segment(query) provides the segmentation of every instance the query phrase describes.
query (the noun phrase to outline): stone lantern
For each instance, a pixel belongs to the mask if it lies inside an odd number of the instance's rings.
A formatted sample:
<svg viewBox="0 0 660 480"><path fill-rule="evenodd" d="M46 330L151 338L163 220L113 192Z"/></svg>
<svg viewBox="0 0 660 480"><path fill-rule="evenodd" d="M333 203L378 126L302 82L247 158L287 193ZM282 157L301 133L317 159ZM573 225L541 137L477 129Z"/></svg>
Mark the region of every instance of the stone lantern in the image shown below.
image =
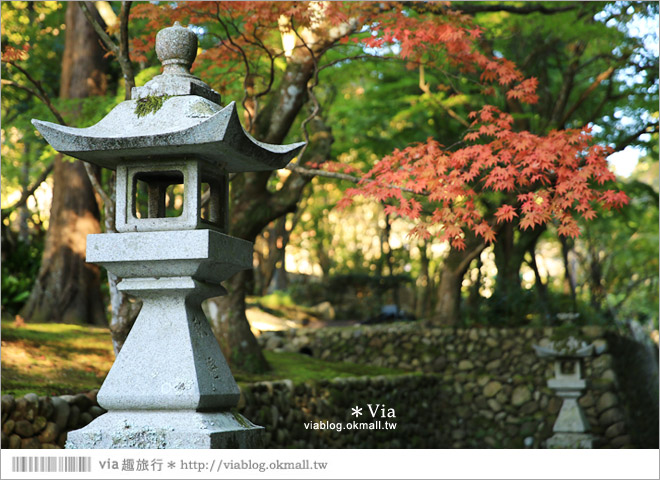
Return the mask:
<svg viewBox="0 0 660 480"><path fill-rule="evenodd" d="M545 346L533 345L537 355L541 358L548 358L554 361L554 368L555 378L548 380L547 384L563 401L560 411L553 427L554 434L546 442L546 448L593 448L593 436L589 434L590 426L578 401L587 385L582 376L582 360L594 353L594 346L579 341L572 336L562 341L549 342Z"/></svg>
<svg viewBox="0 0 660 480"><path fill-rule="evenodd" d="M232 410L239 401L239 390L200 305L203 299L227 293L220 283L239 271L252 268L252 243L228 235L228 175L235 172L266 171L282 168L301 150L303 143L281 146L258 142L243 130L233 102L223 108L219 94L189 72L197 51L197 36L177 23L158 32L155 49L164 71L142 87L132 89L132 99L121 103L96 125L86 128L72 128L36 120L32 123L55 150L99 166L116 170L116 228L120 232L87 236L87 261L97 263L122 279L117 288L141 298L144 305L123 347L98 394L98 403L109 411L82 429L68 433L67 448L238 448L255 446L262 429ZM167 204L183 193L178 212ZM209 196L208 207L202 209L202 194Z"/></svg>

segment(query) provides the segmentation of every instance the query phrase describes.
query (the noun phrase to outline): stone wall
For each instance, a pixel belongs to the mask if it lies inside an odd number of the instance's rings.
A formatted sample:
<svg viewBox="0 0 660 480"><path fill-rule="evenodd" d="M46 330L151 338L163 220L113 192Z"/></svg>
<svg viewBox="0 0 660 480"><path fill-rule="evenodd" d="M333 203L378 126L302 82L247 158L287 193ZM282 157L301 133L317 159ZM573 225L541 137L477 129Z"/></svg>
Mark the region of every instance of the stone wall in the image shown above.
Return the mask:
<svg viewBox="0 0 660 480"><path fill-rule="evenodd" d="M429 448L447 446L443 441L443 432L435 430L442 416L440 383L435 375L403 375L399 376L352 378L307 382L295 385L289 380L242 385L238 411L255 423L265 427L264 444L265 448ZM105 412L96 402L96 391L86 394L56 397L38 397L33 393L17 399L10 395L2 396L2 448L62 448L66 442L67 432L84 426L97 416ZM370 402L394 408L397 416L386 420L397 423L396 430L338 430L305 428L307 422L349 423L356 418L351 416L351 408L359 404L366 411Z"/></svg>
<svg viewBox="0 0 660 480"><path fill-rule="evenodd" d="M549 436L562 403L546 385L546 381L554 376L552 363L536 357L532 344L544 345L562 335L562 330L522 328L517 329L485 328L460 329L454 328L426 328L421 324L406 323L388 325L264 332L259 338L263 346L268 349L299 352L330 361L346 361L436 374L441 392L440 405L444 412L441 422L434 426L444 434L438 446L450 446L455 448L488 447L520 448L528 444L538 449ZM653 422L654 435L647 435L645 440L631 436L634 426L631 421L638 412L628 403L622 387L626 382L626 371L616 373L615 360L608 348L617 336L598 327L582 327L577 336L595 344L598 355L584 361L584 374L589 386L579 401L597 439L597 446L604 448L638 447L657 448L657 422Z"/></svg>
<svg viewBox="0 0 660 480"><path fill-rule="evenodd" d="M255 423L265 427L265 448L441 448L450 446L446 440L446 432L438 430L437 426L443 424L446 414L443 410L442 393L437 376L430 374L420 375L410 375L333 379L294 385L291 381L265 382L243 386L239 409L241 413ZM349 429L347 425L355 422L363 425L374 420L381 420L380 429ZM335 428L313 429L309 422L323 425L342 423L342 431ZM357 406L363 409L360 417L352 416L352 409ZM384 426L385 421L396 423L396 428L387 430ZM368 410L368 403L378 412L373 419ZM383 416L390 408L394 409L395 417Z"/></svg>
<svg viewBox="0 0 660 480"><path fill-rule="evenodd" d="M297 384L287 380L243 385L238 410L254 423L265 427L265 447L270 448L540 448L550 436L561 402L546 385L546 379L553 377L552 364L536 357L531 346L548 342L556 333L549 329L421 329L415 324L393 325L266 333L259 340L269 348L299 351L330 360L342 360L401 368L411 373L400 375L311 381ZM631 394L622 391L622 386L630 383L626 371L639 375L633 362L621 363L609 350L618 338L591 326L581 332L584 338L596 345L599 355L585 361L585 375L591 385L580 400L597 440L596 447L607 448L633 447L657 448L657 421L645 427L650 430L643 438L636 434L639 404L630 405ZM29 394L19 400L7 395L2 397L2 448L61 448L66 440L66 432L82 427L105 411L96 404L96 391L85 394L47 398ZM367 422L372 419L367 410L367 404L380 405L378 412L394 409L396 417L385 419L398 425L393 430L348 430L345 425L357 419L351 415L353 407L362 407L364 415L356 421ZM343 430L305 428L311 424L344 424ZM657 419L657 401L651 405Z"/></svg>
<svg viewBox="0 0 660 480"><path fill-rule="evenodd" d="M17 399L10 395L2 395L2 448L22 448L26 449L51 448L63 448L67 437L67 432L83 427L106 411L96 403L97 390L86 393L49 397L41 396L31 393Z"/></svg>

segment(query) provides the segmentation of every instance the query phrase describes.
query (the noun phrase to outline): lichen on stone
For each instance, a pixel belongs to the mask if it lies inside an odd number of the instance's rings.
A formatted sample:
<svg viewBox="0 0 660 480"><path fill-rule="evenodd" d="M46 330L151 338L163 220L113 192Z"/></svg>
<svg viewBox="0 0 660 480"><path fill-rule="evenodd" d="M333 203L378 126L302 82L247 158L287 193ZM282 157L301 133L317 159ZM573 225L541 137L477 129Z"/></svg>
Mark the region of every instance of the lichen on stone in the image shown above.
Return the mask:
<svg viewBox="0 0 660 480"><path fill-rule="evenodd" d="M216 113L208 104L202 101L198 101L193 104L189 107L188 116L193 118L197 118L201 117L203 118L211 116Z"/></svg>
<svg viewBox="0 0 660 480"><path fill-rule="evenodd" d="M232 410L232 414L234 418L239 424L245 428L250 428L250 426L242 416L242 415L233 409Z"/></svg>
<svg viewBox="0 0 660 480"><path fill-rule="evenodd" d="M163 105L166 100L173 96L165 94L159 96L151 95L141 98L136 101L135 113L138 117L142 117L148 114L157 112Z"/></svg>

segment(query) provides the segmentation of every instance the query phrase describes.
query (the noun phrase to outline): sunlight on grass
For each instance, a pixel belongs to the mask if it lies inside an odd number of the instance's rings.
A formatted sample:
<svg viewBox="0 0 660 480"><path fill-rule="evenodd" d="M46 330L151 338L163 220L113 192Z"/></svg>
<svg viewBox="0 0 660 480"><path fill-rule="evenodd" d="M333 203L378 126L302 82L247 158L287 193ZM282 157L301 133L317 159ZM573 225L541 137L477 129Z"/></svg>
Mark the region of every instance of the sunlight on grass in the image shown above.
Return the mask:
<svg viewBox="0 0 660 480"><path fill-rule="evenodd" d="M27 324L18 328L11 322L2 322L2 393L24 394L30 392L47 395L72 394L99 388L114 360L109 330L103 328L61 324Z"/></svg>
<svg viewBox="0 0 660 480"><path fill-rule="evenodd" d="M32 392L42 395L74 394L99 388L113 363L114 357L109 329L61 324L28 324L18 327L11 321L2 321L2 394L22 395ZM264 374L252 374L234 370L236 381L243 383L289 379L296 383L313 380L370 375L393 375L407 372L389 368L325 361L298 353L279 353L264 351L265 356L273 368L271 372Z"/></svg>
<svg viewBox="0 0 660 480"><path fill-rule="evenodd" d="M236 381L241 382L273 381L284 379L291 379L295 384L310 380L329 379L340 377L349 377L404 374L410 372L389 368L339 362L329 362L298 353L264 351L266 358L273 368L273 371L265 374L251 374L239 371L235 372Z"/></svg>

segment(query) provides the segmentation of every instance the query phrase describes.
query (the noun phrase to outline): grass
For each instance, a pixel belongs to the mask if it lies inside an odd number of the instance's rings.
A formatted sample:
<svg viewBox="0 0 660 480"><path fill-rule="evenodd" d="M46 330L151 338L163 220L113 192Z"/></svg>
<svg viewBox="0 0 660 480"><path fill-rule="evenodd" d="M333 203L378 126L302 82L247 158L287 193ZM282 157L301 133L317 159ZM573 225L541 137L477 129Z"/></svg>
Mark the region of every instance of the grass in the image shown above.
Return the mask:
<svg viewBox="0 0 660 480"><path fill-rule="evenodd" d="M113 350L108 329L64 324L27 324L23 326L17 326L12 322L3 321L1 334L2 394L22 395L32 392L42 395L55 395L77 393L99 388L114 360Z"/></svg>
<svg viewBox="0 0 660 480"><path fill-rule="evenodd" d="M109 330L105 328L63 324L26 324L18 327L11 321L2 321L2 348L1 352L2 374L2 394L21 396L27 393L36 393L40 395L51 395L73 394L100 388L102 383L114 360ZM329 362L296 353L279 353L264 351L265 357L274 369L266 374L254 374L238 371L234 371L237 382L243 383L289 379L296 383L312 380L371 375L390 375L408 373L401 370L347 363Z"/></svg>
<svg viewBox="0 0 660 480"><path fill-rule="evenodd" d="M275 380L290 379L295 383L299 383L309 380L330 379L340 377L373 376L380 375L391 375L409 373L403 370L341 362L329 362L298 353L264 351L266 358L273 368L272 372L264 374L251 374L239 371L235 373L236 381L241 382L271 381Z"/></svg>

